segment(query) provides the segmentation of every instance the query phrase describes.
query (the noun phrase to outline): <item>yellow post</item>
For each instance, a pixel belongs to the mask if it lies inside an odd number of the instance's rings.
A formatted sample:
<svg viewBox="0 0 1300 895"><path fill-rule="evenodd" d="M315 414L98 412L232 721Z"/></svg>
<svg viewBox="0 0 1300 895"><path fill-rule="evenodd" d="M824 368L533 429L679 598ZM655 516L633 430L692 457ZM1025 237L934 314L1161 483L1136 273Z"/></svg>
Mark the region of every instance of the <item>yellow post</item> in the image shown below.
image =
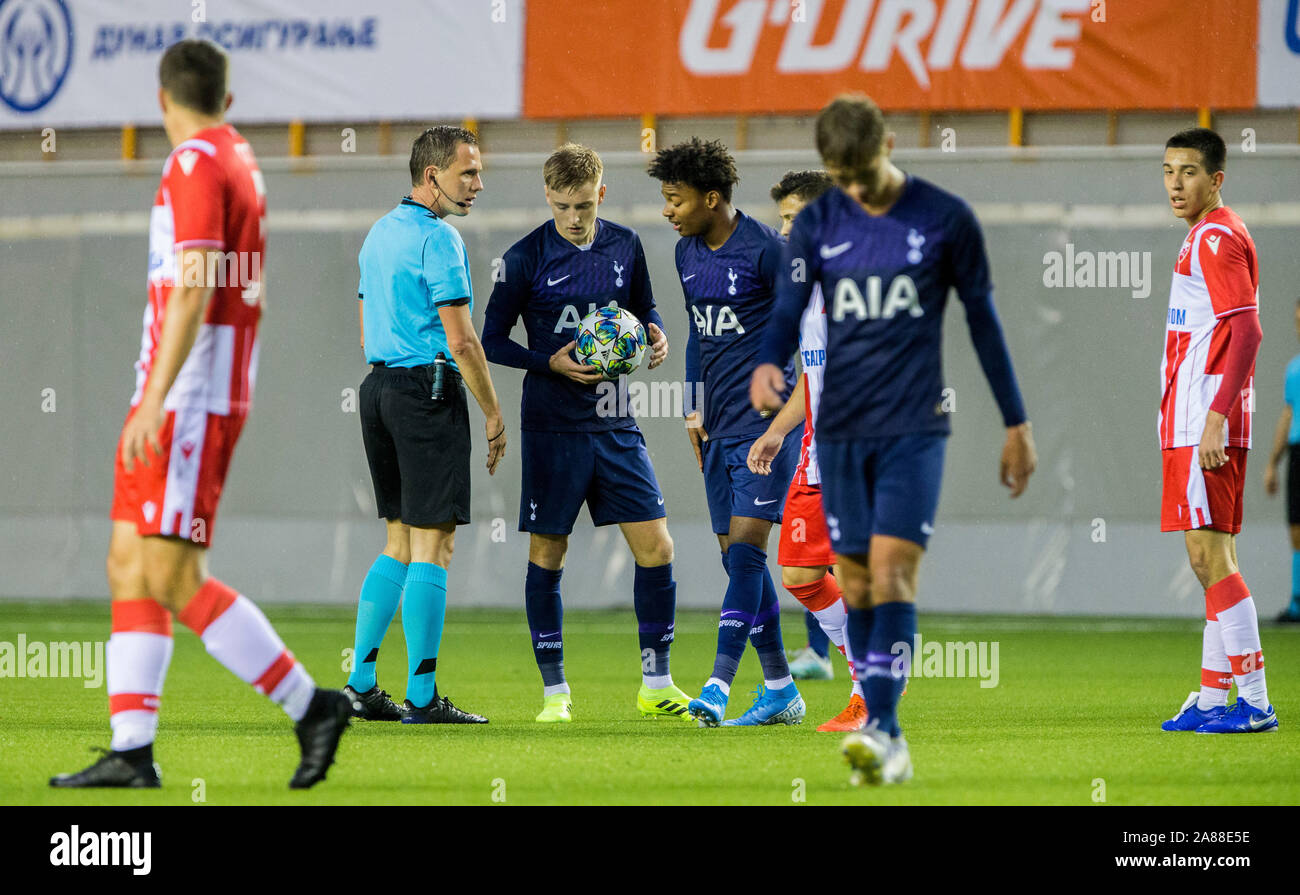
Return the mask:
<svg viewBox="0 0 1300 895"><path fill-rule="evenodd" d="M1198 114L1197 119L1199 127L1210 129L1212 126L1212 114L1209 106L1203 106L1198 109Z"/></svg>
<svg viewBox="0 0 1300 895"><path fill-rule="evenodd" d="M392 133L391 122L387 121L381 121L378 125L378 151L380 155L387 155L391 154L392 148Z"/></svg>
<svg viewBox="0 0 1300 895"><path fill-rule="evenodd" d="M1107 145L1116 145L1118 142L1118 113L1114 110L1107 111L1107 132L1106 141Z"/></svg>
<svg viewBox="0 0 1300 895"><path fill-rule="evenodd" d="M652 113L643 113L641 117L641 127L639 143L642 152L653 152L657 150L656 116Z"/></svg>
<svg viewBox="0 0 1300 895"><path fill-rule="evenodd" d="M568 128L567 121L561 119L556 122L556 126L555 143L556 147L562 146L568 142Z"/></svg>
<svg viewBox="0 0 1300 895"><path fill-rule="evenodd" d="M129 161L137 158L137 133L134 124L128 123L121 126L121 159L124 161Z"/></svg>
<svg viewBox="0 0 1300 895"><path fill-rule="evenodd" d="M745 115L737 115L735 123L735 136L733 150L743 150L747 149L749 126L748 117Z"/></svg>
<svg viewBox="0 0 1300 895"><path fill-rule="evenodd" d="M1020 147L1024 145L1024 122L1023 109L1020 107L1012 107L1009 111L1009 145L1015 147Z"/></svg>
<svg viewBox="0 0 1300 895"><path fill-rule="evenodd" d="M303 121L297 119L290 122L288 128L288 152L290 157L301 157L305 155L305 126Z"/></svg>
<svg viewBox="0 0 1300 895"><path fill-rule="evenodd" d="M479 123L477 119L473 118L467 118L462 121L461 126L466 130L470 131L477 138L481 138L479 130Z"/></svg>
<svg viewBox="0 0 1300 895"><path fill-rule="evenodd" d="M919 115L919 147L928 149L931 145L931 112L927 109L923 109Z"/></svg>

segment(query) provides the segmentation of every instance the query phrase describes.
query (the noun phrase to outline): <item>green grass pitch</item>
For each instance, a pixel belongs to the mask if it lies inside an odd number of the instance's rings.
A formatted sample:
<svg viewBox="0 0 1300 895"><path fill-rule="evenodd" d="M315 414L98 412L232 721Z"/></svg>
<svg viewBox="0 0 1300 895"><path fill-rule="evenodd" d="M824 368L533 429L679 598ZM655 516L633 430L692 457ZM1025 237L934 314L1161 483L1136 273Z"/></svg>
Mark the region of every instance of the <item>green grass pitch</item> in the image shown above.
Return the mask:
<svg viewBox="0 0 1300 895"><path fill-rule="evenodd" d="M542 693L522 612L451 610L438 662L440 690L459 705L489 716L489 726L417 726L356 722L345 736L328 780L307 793L287 790L298 755L290 724L279 710L212 661L192 634L177 625L175 653L166 685L156 755L165 776L161 791L55 791L46 786L51 774L79 769L94 759L88 747L108 745L106 692L67 678L0 678L0 804L193 804L201 796L206 804L976 804L1133 804L1295 804L1300 802L1300 715L1290 697L1300 686L1300 629L1263 628L1270 693L1282 723L1278 733L1208 737L1159 731L1199 679L1200 625L1195 621L920 615L925 639L998 642L999 685L981 689L978 677L912 679L900 712L917 773L907 785L879 789L850 787L838 751L839 735L814 731L845 704L849 686L843 662L836 658L836 681L800 683L810 712L803 726L704 730L673 719L641 720L634 706L640 660L631 612L569 612L565 619L566 672L573 690L575 721L568 725L537 725ZM342 650L351 645L353 617L350 607L270 607L268 614L290 647L322 685L343 686ZM0 603L0 642L96 641L109 633L106 603ZM680 612L672 664L676 683L693 696L707 677L714 650L716 613ZM393 626L380 659L379 681L401 701L406 667L401 629ZM741 666L727 715L747 709L760 673L751 649ZM787 647L803 644L803 620L791 613L784 617Z"/></svg>

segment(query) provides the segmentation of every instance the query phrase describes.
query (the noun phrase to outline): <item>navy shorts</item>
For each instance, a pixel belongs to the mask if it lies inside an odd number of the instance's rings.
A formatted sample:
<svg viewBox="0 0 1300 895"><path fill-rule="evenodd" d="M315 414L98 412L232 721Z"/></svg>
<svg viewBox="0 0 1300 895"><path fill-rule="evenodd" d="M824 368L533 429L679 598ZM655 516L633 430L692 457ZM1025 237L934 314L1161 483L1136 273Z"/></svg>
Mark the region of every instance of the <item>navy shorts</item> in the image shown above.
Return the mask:
<svg viewBox="0 0 1300 895"><path fill-rule="evenodd" d="M636 428L591 432L554 432L535 430L521 430L522 481L519 531L564 535L570 534L584 501L595 526L653 520L666 516L664 502L641 431Z"/></svg>
<svg viewBox="0 0 1300 895"><path fill-rule="evenodd" d="M843 441L819 441L817 445L823 501L833 549L839 554L866 554L873 535L886 535L908 540L925 547L933 528L940 493L946 434L914 434Z"/></svg>
<svg viewBox="0 0 1300 895"><path fill-rule="evenodd" d="M782 447L772 462L770 475L759 475L748 470L747 459L750 448L758 436L706 441L702 446L703 471L711 523L715 534L728 534L732 516L759 518L775 523L780 523L788 489L798 464L803 433L802 424L786 436Z"/></svg>

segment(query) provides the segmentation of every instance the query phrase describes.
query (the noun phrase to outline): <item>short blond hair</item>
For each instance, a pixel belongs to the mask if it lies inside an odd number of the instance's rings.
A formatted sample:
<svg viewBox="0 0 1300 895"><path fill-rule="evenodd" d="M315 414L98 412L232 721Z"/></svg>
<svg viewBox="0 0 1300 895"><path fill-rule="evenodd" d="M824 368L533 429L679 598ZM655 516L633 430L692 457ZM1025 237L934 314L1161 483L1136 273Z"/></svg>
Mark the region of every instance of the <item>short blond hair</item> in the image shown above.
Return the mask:
<svg viewBox="0 0 1300 895"><path fill-rule="evenodd" d="M599 156L594 150L580 144L569 142L556 149L547 159L543 168L544 182L548 189L559 191L571 191L593 181L599 183L603 173L603 165Z"/></svg>

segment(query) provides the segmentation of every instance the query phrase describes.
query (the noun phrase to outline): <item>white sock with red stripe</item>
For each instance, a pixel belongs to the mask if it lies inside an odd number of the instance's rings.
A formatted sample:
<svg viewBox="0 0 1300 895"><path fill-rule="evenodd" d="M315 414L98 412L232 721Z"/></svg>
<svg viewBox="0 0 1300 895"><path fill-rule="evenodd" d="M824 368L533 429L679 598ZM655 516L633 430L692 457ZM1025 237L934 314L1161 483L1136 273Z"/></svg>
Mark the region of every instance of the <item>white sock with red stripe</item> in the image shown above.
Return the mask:
<svg viewBox="0 0 1300 895"><path fill-rule="evenodd" d="M295 660L266 618L254 603L215 578L208 578L179 615L180 620L199 635L210 655L241 679L280 705L293 721L299 721L305 715L316 685L300 663Z"/></svg>
<svg viewBox="0 0 1300 895"><path fill-rule="evenodd" d="M1235 573L1207 588L1207 600L1214 610L1219 622L1224 647L1238 691L1238 697L1258 709L1266 709L1269 704L1267 693L1256 606L1240 573Z"/></svg>
<svg viewBox="0 0 1300 895"><path fill-rule="evenodd" d="M1233 681L1230 664L1223 646L1220 622L1215 618L1209 617L1212 611L1209 606L1207 596L1207 618L1203 636L1203 650L1200 693L1197 702L1197 707L1203 711L1215 707L1226 706L1230 689Z"/></svg>
<svg viewBox="0 0 1300 895"><path fill-rule="evenodd" d="M119 752L151 745L156 735L161 692L173 649L170 614L162 605L151 599L112 602L112 631L106 650L106 684L110 703L111 749Z"/></svg>

